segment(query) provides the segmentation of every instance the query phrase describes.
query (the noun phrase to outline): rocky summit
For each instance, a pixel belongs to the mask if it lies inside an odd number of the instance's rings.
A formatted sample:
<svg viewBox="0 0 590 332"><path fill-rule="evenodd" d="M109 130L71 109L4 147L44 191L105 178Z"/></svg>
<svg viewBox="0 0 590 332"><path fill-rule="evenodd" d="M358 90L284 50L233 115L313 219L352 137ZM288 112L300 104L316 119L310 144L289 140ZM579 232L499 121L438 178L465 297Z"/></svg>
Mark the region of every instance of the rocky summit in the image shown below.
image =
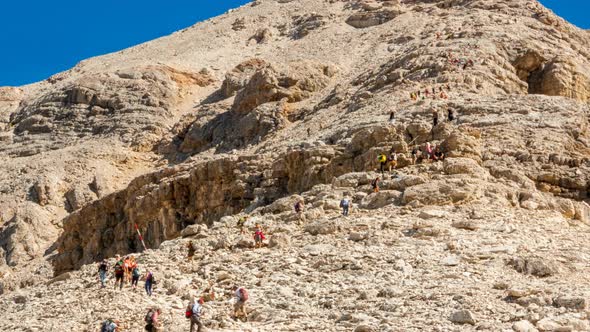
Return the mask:
<svg viewBox="0 0 590 332"><path fill-rule="evenodd" d="M85 60L69 70L32 85L0 88L0 331L98 331L104 319L120 320L121 331L143 331L146 310L158 306L162 331L188 331L190 321L184 317L188 303L214 289L203 305L202 324L210 331L590 331L590 205L590 33L575 27L533 0L259 0L173 34L120 52ZM142 276L138 288L113 289L115 255L135 255L142 273L152 271L157 282L152 297L145 295ZM247 321L231 318L234 284L248 289ZM106 289L98 281L98 263L105 258L110 265ZM253 232L259 224L267 235L261 248L254 246ZM344 196L351 202L348 216L343 216L340 204ZM194 243L194 256L187 259L187 244ZM241 229L238 224L243 216L249 216ZM380 154L390 159L380 166Z"/></svg>

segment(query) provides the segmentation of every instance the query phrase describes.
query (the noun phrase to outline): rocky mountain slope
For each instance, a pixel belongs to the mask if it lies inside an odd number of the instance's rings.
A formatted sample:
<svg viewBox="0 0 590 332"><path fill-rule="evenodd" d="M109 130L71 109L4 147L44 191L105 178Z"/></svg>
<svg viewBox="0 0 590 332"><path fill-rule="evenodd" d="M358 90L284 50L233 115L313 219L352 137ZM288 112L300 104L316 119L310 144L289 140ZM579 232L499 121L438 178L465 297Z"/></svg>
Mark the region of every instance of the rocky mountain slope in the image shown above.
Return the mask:
<svg viewBox="0 0 590 332"><path fill-rule="evenodd" d="M70 315L70 330L93 330L103 316L118 315L137 330L141 309L154 302L164 306L170 330L180 330L183 322L181 301L209 280L243 283L255 292L253 320L243 326L227 319L227 299L210 303L207 325L219 330L429 330L510 329L519 319L523 330L587 330L584 241L588 226L589 111L590 91L590 35L553 14L536 1L514 0L307 1L260 0L160 39L119 52L87 60L43 82L18 88L0 88L0 241L0 298L9 313L5 329L41 330ZM128 292L122 295L95 289L94 261L142 250L134 225L138 225L150 249L140 259L162 276L161 292L153 300ZM276 236L275 247L258 250L245 249L246 241L234 239L233 216L250 212ZM385 174L380 193L373 193L369 185L377 169L376 156L393 148L398 154L398 174ZM197 236L203 257L188 264L180 258L181 235L196 227L209 230ZM442 147L448 158L443 162L412 165L410 151L427 143ZM355 214L347 218L337 216L338 201L344 193L353 197ZM292 203L301 195L306 198L305 218L292 215ZM40 306L56 306L56 316L26 315ZM461 309L470 311L467 327L448 318ZM433 108L439 114L440 124L432 126ZM449 108L457 116L453 122L445 120Z"/></svg>

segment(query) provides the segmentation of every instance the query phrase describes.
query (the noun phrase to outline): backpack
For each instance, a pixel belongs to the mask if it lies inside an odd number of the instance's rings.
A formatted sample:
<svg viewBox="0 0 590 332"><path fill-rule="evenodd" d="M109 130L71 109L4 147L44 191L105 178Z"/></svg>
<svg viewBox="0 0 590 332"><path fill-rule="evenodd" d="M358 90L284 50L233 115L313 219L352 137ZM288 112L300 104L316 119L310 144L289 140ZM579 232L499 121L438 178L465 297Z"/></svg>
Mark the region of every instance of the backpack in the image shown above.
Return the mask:
<svg viewBox="0 0 590 332"><path fill-rule="evenodd" d="M372 181L371 186L374 188L378 187L377 186L377 180L376 179Z"/></svg>
<svg viewBox="0 0 590 332"><path fill-rule="evenodd" d="M380 154L377 159L378 159L379 162L383 162L382 163L387 161L387 157L383 154Z"/></svg>
<svg viewBox="0 0 590 332"><path fill-rule="evenodd" d="M140 276L139 267L138 269L137 267L133 269L132 276L134 277L138 277Z"/></svg>
<svg viewBox="0 0 590 332"><path fill-rule="evenodd" d="M239 293L239 297L242 302L244 302L248 301L249 297L249 295L245 288L240 288Z"/></svg>
<svg viewBox="0 0 590 332"><path fill-rule="evenodd" d="M192 305L189 303L185 311L185 318L190 319L192 316L192 310L194 305Z"/></svg>
<svg viewBox="0 0 590 332"><path fill-rule="evenodd" d="M153 320L154 310L149 310L146 315L145 314L144 321L148 324L146 325L151 325L153 324Z"/></svg>
<svg viewBox="0 0 590 332"><path fill-rule="evenodd" d="M103 321L100 332L114 332L117 326L114 323L111 319L106 319L108 320Z"/></svg>
<svg viewBox="0 0 590 332"><path fill-rule="evenodd" d="M118 275L119 274L123 273L123 263L120 261L116 263L115 267L115 271Z"/></svg>
<svg viewBox="0 0 590 332"><path fill-rule="evenodd" d="M348 207L349 205L349 201L347 199L343 199L342 201L341 199L340 206L341 207Z"/></svg>

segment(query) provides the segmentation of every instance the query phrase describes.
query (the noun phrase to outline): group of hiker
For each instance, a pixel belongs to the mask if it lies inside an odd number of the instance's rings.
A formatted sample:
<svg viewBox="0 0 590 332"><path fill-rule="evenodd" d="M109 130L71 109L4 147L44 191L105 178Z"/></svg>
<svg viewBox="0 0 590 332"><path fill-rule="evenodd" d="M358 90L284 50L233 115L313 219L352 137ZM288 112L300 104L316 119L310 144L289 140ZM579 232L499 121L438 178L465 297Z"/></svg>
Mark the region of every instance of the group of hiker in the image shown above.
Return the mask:
<svg viewBox="0 0 590 332"><path fill-rule="evenodd" d="M411 101L424 100L427 98L432 98L434 99L438 98L443 99L448 99L449 97L445 90L450 91L451 89L449 84L439 86L438 90L434 87L429 88L425 88L423 91L419 89L415 92L410 92L410 97Z"/></svg>
<svg viewBox="0 0 590 332"><path fill-rule="evenodd" d="M138 264L133 255L127 256L123 258L119 255L116 255L116 262L113 268L114 270L115 281L114 288L118 286L120 290L122 289L124 284L130 284L133 291L137 288L139 280L141 276L140 270ZM109 267L108 262L105 258L99 265L99 276L102 288L106 287L106 281ZM151 297L153 284L155 284L155 280L151 271L146 271L144 279L144 287L147 295Z"/></svg>
<svg viewBox="0 0 590 332"><path fill-rule="evenodd" d="M203 306L206 301L215 301L215 292L211 281L208 288L201 294L190 301L185 310L185 316L190 322L190 332L201 332L203 329L203 324L201 319L203 315ZM248 317L246 309L246 304L249 299L249 294L245 287L240 287L236 285L230 288L234 295L234 305L231 317L237 320L247 321ZM125 271L129 269L137 269L137 263L132 255L122 259L118 254L114 268L116 278L115 289L118 284L121 290L123 281L127 280ZM163 327L163 323L160 318L162 312L159 307L148 308L148 310L144 317L145 326L145 330L149 332L156 332L161 331ZM120 321L115 319L107 319L102 322L100 332L115 332L122 330L122 325ZM106 283L106 276L108 269L108 262L104 260L99 263L99 274L102 288L104 288ZM146 287L146 291L150 296L152 295L151 288L155 281L152 273L148 271L146 275L146 285L150 285ZM194 251L190 249L192 247L194 250L194 244L189 242L189 248L188 258L192 258ZM135 278L132 271L131 278L132 282L139 279L139 275ZM118 273L122 270L123 274Z"/></svg>

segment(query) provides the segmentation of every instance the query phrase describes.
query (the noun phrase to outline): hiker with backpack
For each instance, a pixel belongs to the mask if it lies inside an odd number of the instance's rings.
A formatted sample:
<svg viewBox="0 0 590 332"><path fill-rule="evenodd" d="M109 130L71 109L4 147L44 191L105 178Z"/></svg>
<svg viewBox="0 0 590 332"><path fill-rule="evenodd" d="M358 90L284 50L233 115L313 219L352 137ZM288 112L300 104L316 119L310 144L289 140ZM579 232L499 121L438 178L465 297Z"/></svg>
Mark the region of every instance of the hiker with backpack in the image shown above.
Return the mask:
<svg viewBox="0 0 590 332"><path fill-rule="evenodd" d="M203 325L201 321L201 317L203 313L203 307L204 299L200 298L194 303L189 303L189 306L187 307L185 317L190 319L190 332L202 332ZM196 326L196 331L194 330Z"/></svg>
<svg viewBox="0 0 590 332"><path fill-rule="evenodd" d="M139 268L137 264L135 264L132 271L132 278L131 285L134 291L137 288L138 282L141 275L140 272Z"/></svg>
<svg viewBox="0 0 590 332"><path fill-rule="evenodd" d="M387 156L384 154L382 153L378 155L377 159L380 165L380 171L382 175L383 175L385 167L387 163Z"/></svg>
<svg viewBox="0 0 590 332"><path fill-rule="evenodd" d="M340 202L340 207L342 208L342 212L343 216L348 216L349 210L349 208L351 204L350 199L346 196L344 196Z"/></svg>
<svg viewBox="0 0 590 332"><path fill-rule="evenodd" d="M244 287L233 286L232 288L235 292L236 301L234 305L234 319L239 319L241 318L245 321L247 321L247 315L246 311L245 304L249 299L249 295L247 291Z"/></svg>
<svg viewBox="0 0 590 332"><path fill-rule="evenodd" d="M103 321L101 325L101 329L100 332L115 332L119 331L119 321L117 320L108 319L104 321Z"/></svg>
<svg viewBox="0 0 590 332"><path fill-rule="evenodd" d="M395 149L392 149L390 153L390 155L388 159L389 167L389 171L390 173L396 168L397 164L397 155Z"/></svg>
<svg viewBox="0 0 590 332"><path fill-rule="evenodd" d="M161 313L161 309L159 308L152 308L154 309L149 309L144 318L145 324L146 322L145 330L149 332L156 332L160 331L160 326L159 317Z"/></svg>
<svg viewBox="0 0 590 332"><path fill-rule="evenodd" d="M119 288L122 289L124 280L124 272L125 274L124 267L124 262L120 255L116 255L116 262L114 267L115 277L115 284L114 288L117 288L117 284L119 283Z"/></svg>
<svg viewBox="0 0 590 332"><path fill-rule="evenodd" d="M106 287L106 279L108 271L108 261L105 259L103 259L99 265L98 271L99 275L99 278L101 283L101 287L104 288Z"/></svg>
<svg viewBox="0 0 590 332"><path fill-rule="evenodd" d="M265 237L263 230L259 224L256 224L254 236L255 244L255 248L259 248L262 247L263 243L263 240L267 239Z"/></svg>
<svg viewBox="0 0 590 332"><path fill-rule="evenodd" d="M152 288L154 283L155 285L155 279L152 272L148 270L146 273L145 278L144 289L145 287L146 293L149 296L153 295L152 294Z"/></svg>
<svg viewBox="0 0 590 332"><path fill-rule="evenodd" d="M245 234L246 234L245 227L244 227L247 220L248 220L248 216L247 215L243 215L238 219L237 223L237 227L242 235Z"/></svg>
<svg viewBox="0 0 590 332"><path fill-rule="evenodd" d="M380 178L378 177L376 177L371 183L372 188L375 193L379 192L379 184Z"/></svg>

